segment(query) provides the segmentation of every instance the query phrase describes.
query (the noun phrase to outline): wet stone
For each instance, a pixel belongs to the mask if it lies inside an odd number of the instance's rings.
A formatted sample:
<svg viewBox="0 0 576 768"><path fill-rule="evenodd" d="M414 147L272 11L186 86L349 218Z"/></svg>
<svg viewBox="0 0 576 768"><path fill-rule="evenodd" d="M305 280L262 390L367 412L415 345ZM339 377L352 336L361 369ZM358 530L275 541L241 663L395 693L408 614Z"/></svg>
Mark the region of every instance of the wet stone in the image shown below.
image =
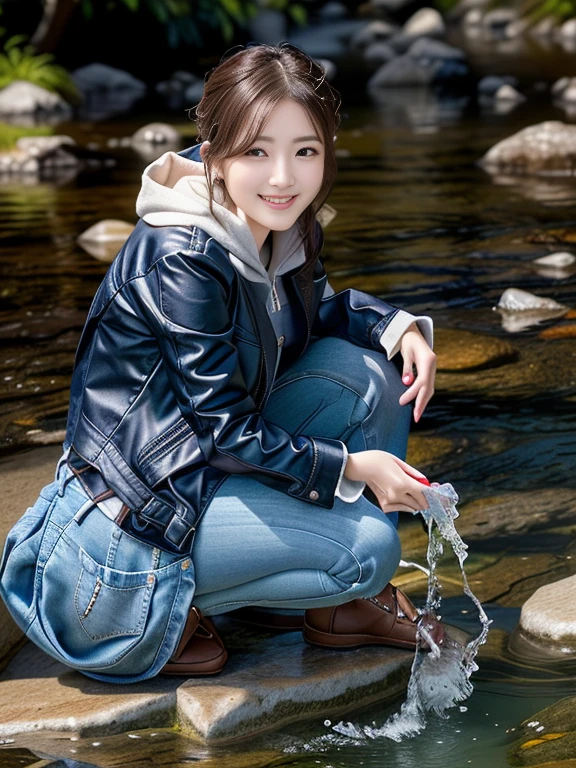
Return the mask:
<svg viewBox="0 0 576 768"><path fill-rule="evenodd" d="M540 587L533 596L528 599L521 609L520 628L537 643L545 646L552 645L559 648L567 654L576 655L576 575Z"/></svg>
<svg viewBox="0 0 576 768"><path fill-rule="evenodd" d="M467 371L499 366L505 363L513 361L517 356L516 348L506 340L485 335L477 334L468 331L447 329L437 329L435 333L435 351L437 355L437 365L438 371Z"/></svg>
<svg viewBox="0 0 576 768"><path fill-rule="evenodd" d="M573 768L571 764L576 764L574 757L576 753L576 697L566 697L523 721L519 727L520 737L510 749L508 756L509 763L514 766L546 766L552 768L557 765L563 768Z"/></svg>

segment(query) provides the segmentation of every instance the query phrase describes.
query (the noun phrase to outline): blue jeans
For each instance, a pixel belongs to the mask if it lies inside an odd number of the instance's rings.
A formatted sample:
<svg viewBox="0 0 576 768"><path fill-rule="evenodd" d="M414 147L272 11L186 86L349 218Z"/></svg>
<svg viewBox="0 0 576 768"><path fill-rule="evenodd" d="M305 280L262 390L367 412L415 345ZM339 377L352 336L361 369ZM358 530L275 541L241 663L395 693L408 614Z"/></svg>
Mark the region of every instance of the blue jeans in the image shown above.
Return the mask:
<svg viewBox="0 0 576 768"><path fill-rule="evenodd" d="M319 508L269 488L246 476L230 476L224 481L200 523L191 555L173 555L137 539L110 520L90 499L65 462L59 462L55 481L41 491L39 498L9 532L0 566L0 593L17 623L30 639L55 658L89 676L111 682L136 682L156 675L172 655L181 634L192 601L210 616L247 604L292 609L335 604L380 592L395 570L401 554L394 521L363 497L350 504L337 499L332 510ZM316 342L279 380L266 406L265 416L291 432L343 439L351 452L377 447L404 457L411 409L397 405L403 388L398 371L381 353L363 350L339 339L327 338Z"/></svg>
<svg viewBox="0 0 576 768"><path fill-rule="evenodd" d="M230 476L222 485L202 518L192 552L196 577L195 604L208 616L249 605L289 609L302 609L343 603L361 596L374 596L386 585L399 564L400 546L395 526L397 515L386 515L363 496L351 504L337 498L332 510L321 509L265 486L247 476ZM312 343L304 355L278 380L266 406L264 417L294 434L304 434L344 440L350 452L379 448L404 459L412 407L397 404L405 387L395 366L382 353L359 348L339 338L326 338Z"/></svg>

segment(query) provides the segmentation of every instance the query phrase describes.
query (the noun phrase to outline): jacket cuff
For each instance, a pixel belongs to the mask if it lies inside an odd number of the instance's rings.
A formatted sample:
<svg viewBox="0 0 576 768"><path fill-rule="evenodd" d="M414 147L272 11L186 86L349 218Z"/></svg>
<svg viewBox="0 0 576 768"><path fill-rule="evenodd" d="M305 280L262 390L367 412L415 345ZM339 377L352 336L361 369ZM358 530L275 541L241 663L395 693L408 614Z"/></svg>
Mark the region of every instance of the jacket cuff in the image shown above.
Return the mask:
<svg viewBox="0 0 576 768"><path fill-rule="evenodd" d="M403 310L399 310L388 324L380 338L380 343L387 353L388 361L398 353L403 335L412 323L416 322L419 330L430 347L433 348L433 322L431 318L427 316L415 316Z"/></svg>
<svg viewBox="0 0 576 768"><path fill-rule="evenodd" d="M344 458L340 475L335 492L335 497L340 499L345 502L352 503L358 500L362 494L366 486L366 483L362 481L354 481L347 478L344 475L348 457L348 451L346 446L344 444Z"/></svg>
<svg viewBox="0 0 576 768"><path fill-rule="evenodd" d="M312 441L314 450L314 462L311 475L303 491L297 496L325 508L333 508L336 488L340 478L346 447L342 441L325 438L315 438L308 438Z"/></svg>

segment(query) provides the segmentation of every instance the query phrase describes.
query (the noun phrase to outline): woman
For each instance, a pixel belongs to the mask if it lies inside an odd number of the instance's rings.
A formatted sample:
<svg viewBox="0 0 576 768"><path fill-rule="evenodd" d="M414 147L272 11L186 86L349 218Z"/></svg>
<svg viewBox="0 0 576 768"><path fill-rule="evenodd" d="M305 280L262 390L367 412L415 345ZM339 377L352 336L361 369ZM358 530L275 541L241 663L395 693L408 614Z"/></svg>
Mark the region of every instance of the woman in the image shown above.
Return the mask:
<svg viewBox="0 0 576 768"><path fill-rule="evenodd" d="M77 352L66 441L55 481L9 534L3 562L2 594L23 630L52 655L93 677L118 682L141 680L161 672L187 675L220 672L227 658L210 616L247 606L305 610L304 639L327 648L368 644L415 645L417 613L408 599L388 584L401 555L392 513L424 509L423 475L403 461L411 410L417 422L433 392L435 357L430 348L431 324L354 289L333 294L319 259L323 234L316 218L334 183L336 164L334 148L339 102L318 64L288 44L251 46L228 57L211 73L196 111L200 144L189 152L167 153L146 169L136 207L141 220L111 267L94 299ZM399 353L403 361L402 378L395 364Z"/></svg>

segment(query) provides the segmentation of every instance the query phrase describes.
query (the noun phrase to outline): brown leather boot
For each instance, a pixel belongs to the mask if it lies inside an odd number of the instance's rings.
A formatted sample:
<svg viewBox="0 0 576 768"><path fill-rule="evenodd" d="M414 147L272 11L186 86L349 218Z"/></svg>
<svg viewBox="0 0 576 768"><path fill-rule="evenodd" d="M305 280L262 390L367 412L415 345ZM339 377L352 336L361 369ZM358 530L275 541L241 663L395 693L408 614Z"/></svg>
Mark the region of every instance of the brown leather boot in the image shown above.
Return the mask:
<svg viewBox="0 0 576 768"><path fill-rule="evenodd" d="M367 645L385 645L415 650L416 642L417 623L419 616L417 609L403 592L389 583L377 596L370 598L359 598L338 606L310 609L305 612L303 636L308 643L326 648L348 648ZM440 645L444 636L443 626L438 623L433 632L433 640Z"/></svg>
<svg viewBox="0 0 576 768"><path fill-rule="evenodd" d="M216 674L222 671L227 659L227 653L222 640L211 620L203 616L199 609L192 607L185 626L179 643L171 659L160 671L164 674L182 676L209 675Z"/></svg>

